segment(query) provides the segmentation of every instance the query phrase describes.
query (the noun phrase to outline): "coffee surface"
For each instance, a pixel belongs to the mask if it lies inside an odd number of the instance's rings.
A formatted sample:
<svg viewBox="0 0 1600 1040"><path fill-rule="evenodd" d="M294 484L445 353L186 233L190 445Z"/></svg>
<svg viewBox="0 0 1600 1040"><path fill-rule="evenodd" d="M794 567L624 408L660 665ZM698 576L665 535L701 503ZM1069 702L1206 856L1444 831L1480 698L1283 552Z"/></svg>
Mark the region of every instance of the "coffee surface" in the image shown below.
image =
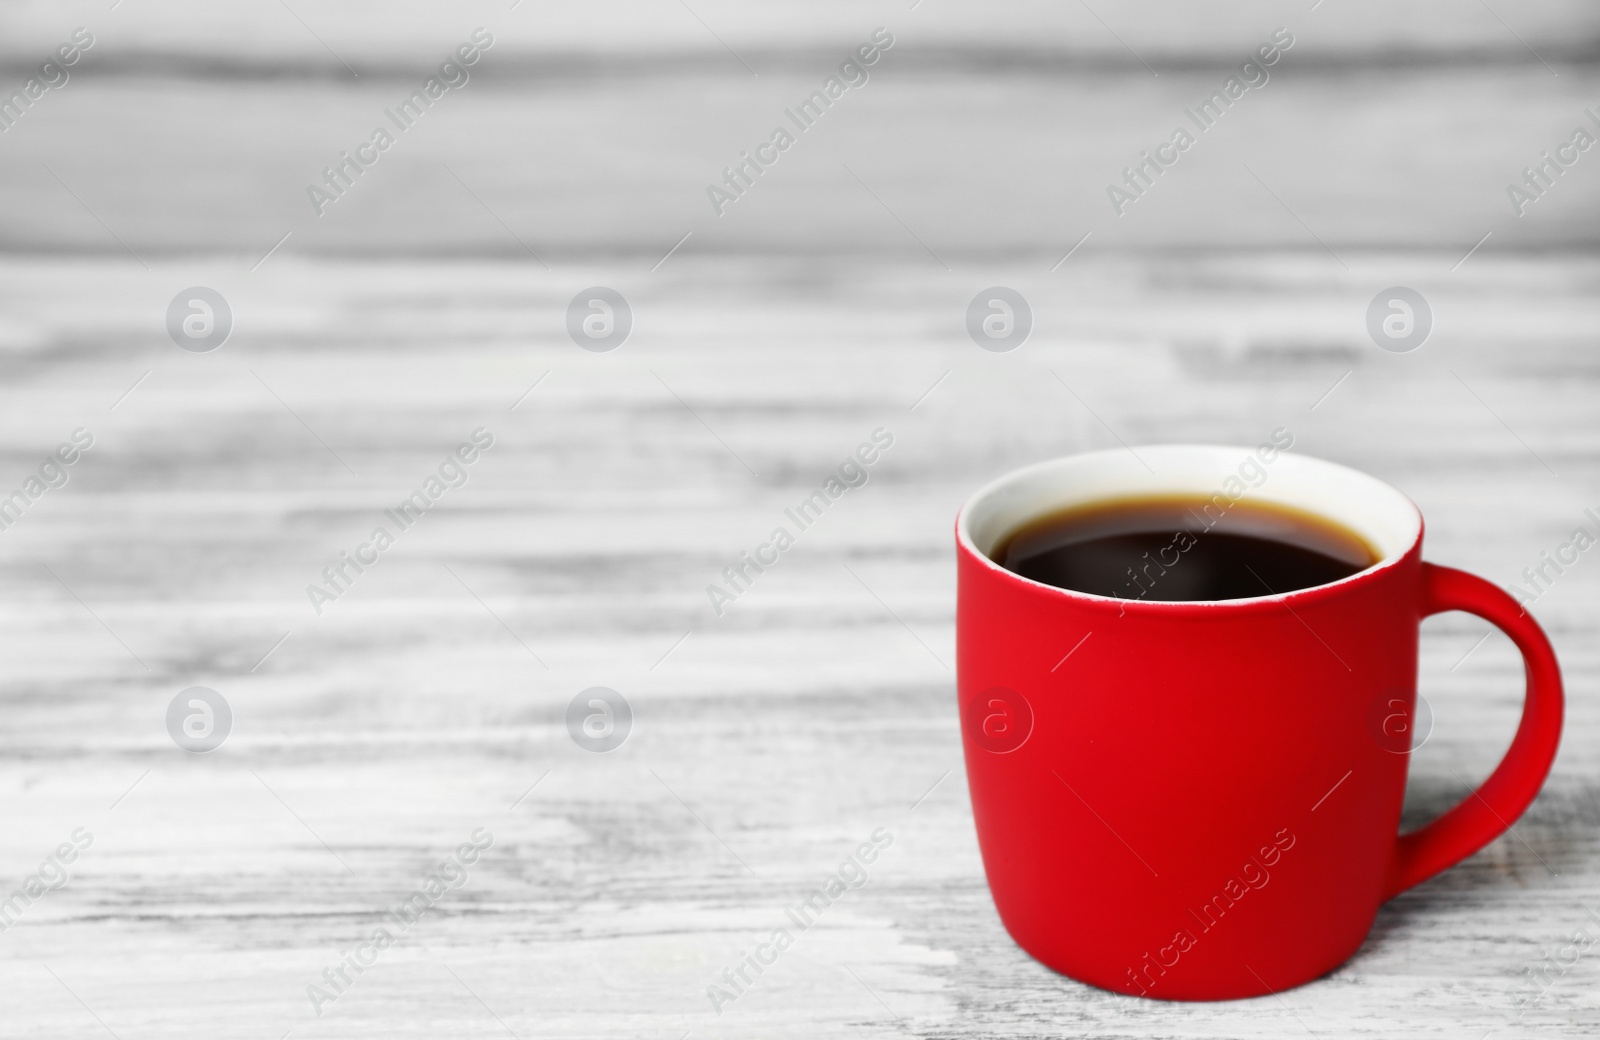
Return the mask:
<svg viewBox="0 0 1600 1040"><path fill-rule="evenodd" d="M1215 601L1264 596L1322 585L1353 575L1378 561L1379 556L1361 537L1331 520L1289 507L1218 496L1212 499L1181 497L1125 499L1072 508L1041 516L1020 526L997 545L991 559L1025 578L1065 589L1120 599L1158 601Z"/></svg>

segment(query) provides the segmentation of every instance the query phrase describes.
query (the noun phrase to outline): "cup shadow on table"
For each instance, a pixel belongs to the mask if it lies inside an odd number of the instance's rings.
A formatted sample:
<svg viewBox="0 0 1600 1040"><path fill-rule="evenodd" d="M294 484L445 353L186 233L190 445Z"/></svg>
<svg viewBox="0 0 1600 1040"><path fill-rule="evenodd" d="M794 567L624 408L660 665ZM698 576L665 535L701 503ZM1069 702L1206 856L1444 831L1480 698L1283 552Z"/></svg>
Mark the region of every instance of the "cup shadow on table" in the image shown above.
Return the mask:
<svg viewBox="0 0 1600 1040"><path fill-rule="evenodd" d="M1547 785L1527 812L1504 834L1473 856L1382 905L1368 937L1354 956L1336 972L1356 966L1395 943L1416 942L1410 925L1453 904L1468 902L1490 905L1518 901L1528 891L1560 883L1560 877L1578 874L1592 857L1580 833L1584 828L1581 790ZM1413 772L1409 780L1401 833L1421 828L1471 795L1456 777Z"/></svg>

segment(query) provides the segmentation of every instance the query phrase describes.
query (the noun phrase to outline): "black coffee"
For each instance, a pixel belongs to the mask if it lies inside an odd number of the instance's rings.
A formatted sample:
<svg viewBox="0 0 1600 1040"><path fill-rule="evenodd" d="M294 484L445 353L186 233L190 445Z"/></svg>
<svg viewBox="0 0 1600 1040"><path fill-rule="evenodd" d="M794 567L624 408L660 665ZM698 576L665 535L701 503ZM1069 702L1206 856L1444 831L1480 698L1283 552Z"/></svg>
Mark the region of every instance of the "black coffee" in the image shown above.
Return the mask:
<svg viewBox="0 0 1600 1040"><path fill-rule="evenodd" d="M1076 507L1039 517L1023 525L1000 542L990 557L1006 568L1032 580L1070 590L1121 599L1163 601L1214 601L1263 596L1326 584L1356 573L1378 561L1378 555L1362 538L1327 519L1287 507L1217 496L1213 499L1178 497L1127 499Z"/></svg>

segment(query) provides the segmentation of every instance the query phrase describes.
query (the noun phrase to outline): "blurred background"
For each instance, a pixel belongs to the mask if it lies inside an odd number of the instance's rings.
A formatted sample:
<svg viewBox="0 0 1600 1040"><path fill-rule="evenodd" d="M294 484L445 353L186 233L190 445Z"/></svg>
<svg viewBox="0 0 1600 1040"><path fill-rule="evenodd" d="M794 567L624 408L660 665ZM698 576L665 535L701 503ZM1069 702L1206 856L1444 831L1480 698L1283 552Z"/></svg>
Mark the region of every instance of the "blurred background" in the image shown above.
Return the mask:
<svg viewBox="0 0 1600 1040"><path fill-rule="evenodd" d="M1583 556L1532 604L1568 669L1569 734L1548 788L1512 836L1386 907L1362 953L1328 979L1276 999L1198 1006L1120 1003L1038 966L1012 945L992 911L973 834L954 708L952 517L970 491L1007 469L1073 451L1173 441L1255 444L1285 426L1299 450L1367 469L1413 496L1429 519L1428 556L1511 587L1600 509L1596 263L1600 152L1586 150L1532 202L1507 194L1583 129L1600 138L1600 9L1579 2L912 2L317 3L7 2L0 13L0 495L12 493L79 429L94 444L0 533L0 801L8 820L0 892L19 886L79 827L94 841L0 933L4 1036L1051 1036L1458 1035L1470 1028L1580 1037L1597 1027L1595 958L1540 968L1600 911L1595 625L1600 566ZM1421 686L1435 721L1412 763L1409 823L1448 809L1499 760L1520 711L1521 663L1506 638L1459 614L1425 624ZM720 615L706 591L879 426L895 439L871 474ZM870 877L729 1006L707 991L879 826L896 839ZM479 428L494 438L466 478L328 603L308 592ZM316 988L478 827L495 839L466 879L329 1003ZM1010 287L1031 306L1029 336L1001 352L967 334L967 306L988 286ZM197 685L224 699L232 727L211 753L184 751L167 724L169 705ZM612 752L587 751L568 727L568 706L596 685L620 694L632 727ZM1406 350L1369 333L1368 312L1394 286L1425 299L1432 331ZM609 352L568 332L594 286L626 299L632 330ZM787 117L880 31L893 41L805 132ZM1195 143L1121 214L1107 189L1182 126ZM205 352L168 329L200 286L225 301L226 340ZM718 207L707 190L783 126L796 138L741 196ZM307 194L382 126L395 140L336 200ZM1234 75L1259 82L1204 132L1188 116ZM433 75L441 96L403 133L388 116ZM1283 33L1267 77L1238 70ZM440 72L474 38L475 61Z"/></svg>
<svg viewBox="0 0 1600 1040"><path fill-rule="evenodd" d="M4 240L15 250L89 254L116 249L108 228L140 254L233 253L253 261L291 229L290 254L526 257L513 233L552 261L635 254L656 259L691 229L694 252L839 253L916 251L916 245L840 165L846 164L941 256L1060 255L1085 232L1099 228L1097 248L1304 248L1310 228L1331 246L1466 249L1492 229L1495 249L1588 246L1599 180L1579 170L1517 220L1504 191L1598 104L1589 75L1600 14L1576 0L1497 9L1471 0L1428 0L1399 8L1369 0L1286 7L1280 3L1008 3L1001 6L681 3L309 4L258 1L243 5L10 3L3 57L9 89L81 24L97 41L60 87L6 133ZM304 190L480 25L496 40L470 77L332 211L315 220ZM1294 38L1265 88L1250 92L1148 198L1115 221L1103 188L1159 141L1280 27ZM763 179L759 190L717 219L704 189L759 141L880 26L897 41L857 89ZM1307 226L1280 207L1240 165L1247 162ZM40 164L47 163L107 225L78 206ZM450 169L501 219L493 220Z"/></svg>

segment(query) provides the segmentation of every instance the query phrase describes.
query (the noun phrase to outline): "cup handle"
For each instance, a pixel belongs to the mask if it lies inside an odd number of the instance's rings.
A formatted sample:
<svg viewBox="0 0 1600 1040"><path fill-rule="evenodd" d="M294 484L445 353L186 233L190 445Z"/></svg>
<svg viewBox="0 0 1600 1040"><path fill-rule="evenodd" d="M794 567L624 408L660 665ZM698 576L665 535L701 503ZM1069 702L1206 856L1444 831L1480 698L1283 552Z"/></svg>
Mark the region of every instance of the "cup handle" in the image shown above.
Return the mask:
<svg viewBox="0 0 1600 1040"><path fill-rule="evenodd" d="M1535 798L1551 768L1558 747L1563 717L1563 692L1558 663L1549 640L1537 623L1510 595L1488 581L1456 569L1423 563L1421 618L1458 609L1487 620L1509 636L1523 656L1527 681L1522 719L1510 747L1492 774L1468 797L1434 821L1398 838L1383 897L1385 901L1469 857L1509 828Z"/></svg>

